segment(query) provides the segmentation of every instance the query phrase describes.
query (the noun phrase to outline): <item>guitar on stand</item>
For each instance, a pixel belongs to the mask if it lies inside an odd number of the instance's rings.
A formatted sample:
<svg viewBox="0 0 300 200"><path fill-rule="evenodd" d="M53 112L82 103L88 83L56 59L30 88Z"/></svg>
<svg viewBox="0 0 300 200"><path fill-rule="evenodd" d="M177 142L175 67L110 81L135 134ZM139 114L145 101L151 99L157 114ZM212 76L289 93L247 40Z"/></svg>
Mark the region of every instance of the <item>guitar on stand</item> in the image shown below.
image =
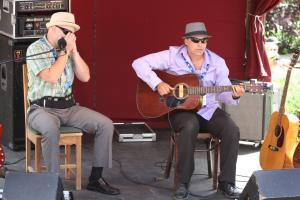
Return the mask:
<svg viewBox="0 0 300 200"><path fill-rule="evenodd" d="M262 145L260 152L260 164L263 169L273 169L294 168L293 157L296 149L299 142L298 138L299 120L295 115L289 114L285 114L285 104L287 95L288 87L292 69L297 62L299 57L300 51L298 50L293 56L289 67L287 73L280 105L279 112L273 112L270 119L269 127L267 135Z"/></svg>

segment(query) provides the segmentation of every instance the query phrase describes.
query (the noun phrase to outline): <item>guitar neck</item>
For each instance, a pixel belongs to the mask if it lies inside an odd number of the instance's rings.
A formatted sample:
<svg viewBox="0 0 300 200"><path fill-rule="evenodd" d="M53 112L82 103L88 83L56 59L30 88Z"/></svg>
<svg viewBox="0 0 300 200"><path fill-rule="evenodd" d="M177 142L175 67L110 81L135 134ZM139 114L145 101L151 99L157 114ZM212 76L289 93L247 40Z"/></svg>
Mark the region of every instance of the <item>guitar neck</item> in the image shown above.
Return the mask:
<svg viewBox="0 0 300 200"><path fill-rule="evenodd" d="M207 93L219 93L228 91L232 91L232 86L210 86L208 87L192 87L188 88L188 94L191 95L203 95ZM247 92L247 86L243 86L243 84L242 86Z"/></svg>
<svg viewBox="0 0 300 200"><path fill-rule="evenodd" d="M280 105L278 118L277 125L280 126L281 126L282 117L284 113L285 109L285 105L287 94L289 83L292 69L293 68L289 67L287 73L285 82L284 87L282 94L281 101Z"/></svg>

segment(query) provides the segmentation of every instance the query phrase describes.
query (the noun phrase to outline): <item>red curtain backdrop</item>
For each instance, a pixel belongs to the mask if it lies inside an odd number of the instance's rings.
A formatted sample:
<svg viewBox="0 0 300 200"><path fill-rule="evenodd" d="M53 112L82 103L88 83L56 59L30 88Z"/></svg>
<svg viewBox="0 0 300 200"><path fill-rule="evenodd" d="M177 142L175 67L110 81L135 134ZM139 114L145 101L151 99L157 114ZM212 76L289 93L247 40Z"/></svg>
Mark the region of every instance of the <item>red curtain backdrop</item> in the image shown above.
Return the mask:
<svg viewBox="0 0 300 200"><path fill-rule="evenodd" d="M204 21L209 32L213 36L209 42L208 48L214 51L225 59L227 64L230 69L230 77L236 79L244 78L244 71L241 67L244 60L245 36L245 27L244 25L246 2L239 0L233 0L232 5L225 1L213 0L208 2L202 3L198 0L189 0L189 3L183 5L181 0L154 0L150 1L132 0L125 1L115 0L106 1L98 0L96 7L96 30L95 28L96 36L93 42L97 45L94 51L98 53L94 61L96 65L94 72L94 92L95 109L115 120L132 120L143 119L136 109L136 92L137 78L131 66L133 60L139 57L150 53L167 49L171 45L179 45L183 42L182 37L186 23L194 21Z"/></svg>
<svg viewBox="0 0 300 200"><path fill-rule="evenodd" d="M247 59L248 57L247 64L246 77L251 78L256 78L261 81L266 81L271 82L271 72L270 67L264 46L264 24L263 22L265 13L266 13L278 4L282 0L254 0L250 3L252 3L252 9L250 9L249 17L250 19L250 34L249 38L250 42L249 47L247 53Z"/></svg>
<svg viewBox="0 0 300 200"><path fill-rule="evenodd" d="M80 104L96 110L108 116L115 121L119 120L121 121L126 120L131 121L140 120L144 120L137 110L135 101L137 78L131 66L134 59L149 53L167 49L171 45L179 45L183 42L182 37L186 23L194 21L204 21L209 32L213 37L209 40L208 48L212 50L224 58L230 70L230 78L235 79L244 79L245 71L243 67L245 50L245 33L246 1L234 0L229 3L225 1L214 0L208 1L190 0L184 4L179 0L154 0L150 1L132 0L123 1L117 0L93 0L91 1L72 1L72 10L75 14L76 20L81 27L77 34L78 48L82 56L90 66L91 74L91 80L87 83L75 83L75 87L74 91L76 99Z"/></svg>

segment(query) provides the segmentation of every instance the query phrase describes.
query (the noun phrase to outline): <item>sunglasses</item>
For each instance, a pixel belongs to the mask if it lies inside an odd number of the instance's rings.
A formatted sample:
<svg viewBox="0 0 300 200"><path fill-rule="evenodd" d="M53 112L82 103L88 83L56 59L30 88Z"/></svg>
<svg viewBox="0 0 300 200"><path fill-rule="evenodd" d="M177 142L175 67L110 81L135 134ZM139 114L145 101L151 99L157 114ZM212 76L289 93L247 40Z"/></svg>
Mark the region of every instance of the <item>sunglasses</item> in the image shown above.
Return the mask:
<svg viewBox="0 0 300 200"><path fill-rule="evenodd" d="M68 33L72 33L73 32L65 28L59 26L55 26L58 27L66 36Z"/></svg>
<svg viewBox="0 0 300 200"><path fill-rule="evenodd" d="M197 43L201 42L203 44L208 42L208 38L203 38L189 37L189 38L193 43Z"/></svg>

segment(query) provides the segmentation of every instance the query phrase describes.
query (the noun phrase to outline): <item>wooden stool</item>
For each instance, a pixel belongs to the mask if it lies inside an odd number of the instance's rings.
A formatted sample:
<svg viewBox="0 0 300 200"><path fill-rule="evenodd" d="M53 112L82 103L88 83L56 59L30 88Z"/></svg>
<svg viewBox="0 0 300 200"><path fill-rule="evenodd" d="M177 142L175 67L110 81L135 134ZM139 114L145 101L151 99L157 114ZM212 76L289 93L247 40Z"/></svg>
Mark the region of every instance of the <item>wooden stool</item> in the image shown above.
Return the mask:
<svg viewBox="0 0 300 200"><path fill-rule="evenodd" d="M64 155L64 164L60 164L60 168L65 170L65 178L70 179L72 172L76 177L76 190L81 190L81 162L82 140L82 135L83 135L81 130L73 127L61 127L60 130L61 134L60 135L59 145L64 147L65 152ZM42 138L41 134L35 131L28 127L27 122L27 112L29 105L27 98L28 92L28 82L27 67L24 63L23 68L23 81L24 103L25 124L26 140L26 172L40 172L47 168L44 166L42 166L42 153L41 142ZM75 144L75 163L71 163L71 146ZM34 159L32 159L32 143L35 148L34 155ZM34 161L34 166L32 165L32 161ZM76 170L74 173L74 168Z"/></svg>
<svg viewBox="0 0 300 200"><path fill-rule="evenodd" d="M200 133L196 136L198 140L204 140L206 144L206 149L202 150L196 149L195 152L200 151L206 151L207 157L207 162L208 176L213 179L213 189L217 189L217 185L219 161L219 148L220 140L209 133ZM176 143L177 137L176 139L176 134L172 134L170 142L170 146L169 151L168 158L164 175L165 178L169 178L173 160L175 157L174 184L174 188L178 188L177 187L179 183L178 168L177 162L178 164L178 156L179 158L178 149L178 144ZM214 155L213 164L213 168L212 170L212 165L211 154L212 150Z"/></svg>

